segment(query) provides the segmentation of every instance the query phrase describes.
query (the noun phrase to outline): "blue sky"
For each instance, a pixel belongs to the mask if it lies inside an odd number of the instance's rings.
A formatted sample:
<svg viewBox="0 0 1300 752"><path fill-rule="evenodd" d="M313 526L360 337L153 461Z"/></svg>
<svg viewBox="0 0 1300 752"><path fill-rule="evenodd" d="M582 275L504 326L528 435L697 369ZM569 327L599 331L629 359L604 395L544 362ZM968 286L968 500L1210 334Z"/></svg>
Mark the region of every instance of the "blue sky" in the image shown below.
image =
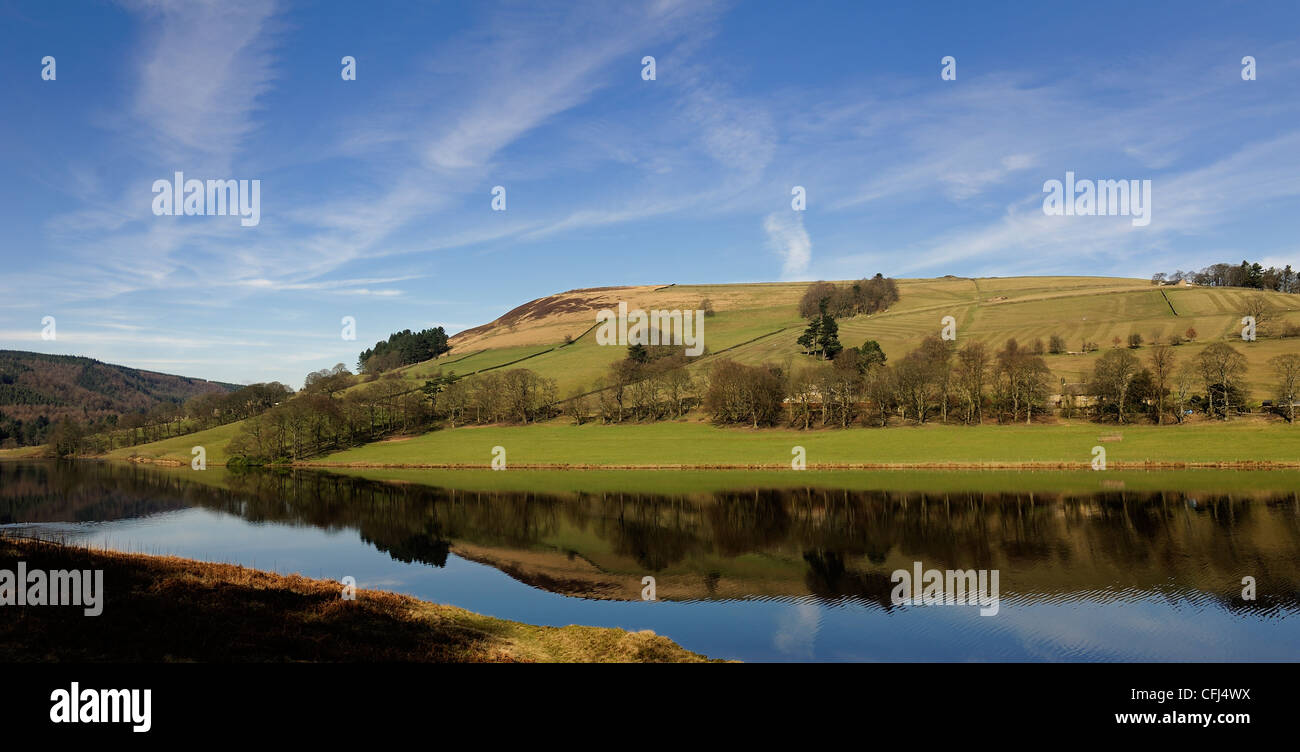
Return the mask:
<svg viewBox="0 0 1300 752"><path fill-rule="evenodd" d="M730 282L894 276L1073 274L1135 276L1241 258L1300 266L1300 5L1293 3L796 3L620 2L616 3L200 2L49 3L0 1L0 171L0 260L0 347L84 355L115 363L239 383L275 379L297 386L308 371L355 359L359 350L397 329L444 325L450 333L485 322L527 300L571 288L625 284ZM1043 183L1070 171L1082 178L1152 180L1152 223L1137 228L1125 217L1056 217L1043 214ZM178 171L191 178L261 180L261 222L253 228L222 216L155 216L152 184ZM941 81L941 57L956 57L956 81ZM791 187L807 189L807 211L791 210ZM41 339L43 316L57 318L57 340ZM357 341L340 337L344 315L357 319ZM357 59L356 81L339 76L345 54ZM1243 82L1241 58L1256 58L1257 80ZM506 187L506 212L491 211L492 190ZM56 57L56 80L43 80L41 59ZM656 80L641 79L645 55L656 58Z"/></svg>

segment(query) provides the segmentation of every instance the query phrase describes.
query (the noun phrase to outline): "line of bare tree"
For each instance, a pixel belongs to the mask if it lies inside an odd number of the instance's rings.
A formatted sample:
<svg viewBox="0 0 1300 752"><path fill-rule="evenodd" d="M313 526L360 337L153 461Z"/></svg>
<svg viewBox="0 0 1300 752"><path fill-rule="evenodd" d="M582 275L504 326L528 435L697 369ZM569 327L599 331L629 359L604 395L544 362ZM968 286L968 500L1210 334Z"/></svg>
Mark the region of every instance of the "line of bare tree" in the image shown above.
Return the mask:
<svg viewBox="0 0 1300 752"><path fill-rule="evenodd" d="M576 424L595 419L608 424L681 419L697 408L720 425L815 427L887 426L893 423L1031 423L1056 411L1066 418L1079 414L1104 422L1183 422L1191 412L1225 420L1248 409L1245 356L1229 343L1213 342L1196 356L1182 360L1169 344L1149 348L1145 361L1129 349L1110 349L1100 356L1086 385L1054 384L1044 358L1010 338L997 350L980 341L955 343L933 335L892 364L874 342L842 350L833 360L809 359L795 363L750 365L727 359L714 360L703 373L692 373L680 348L633 346L591 393L579 391L562 401L557 398L555 381L523 368L479 374L467 379L441 374L417 388L394 375L354 387L347 372L320 372L310 377L299 395L250 419L228 449L231 455L256 463L295 460L398 433L474 423L532 424L564 413ZM1277 380L1274 411L1293 422L1300 391L1300 355L1286 354L1269 361Z"/></svg>

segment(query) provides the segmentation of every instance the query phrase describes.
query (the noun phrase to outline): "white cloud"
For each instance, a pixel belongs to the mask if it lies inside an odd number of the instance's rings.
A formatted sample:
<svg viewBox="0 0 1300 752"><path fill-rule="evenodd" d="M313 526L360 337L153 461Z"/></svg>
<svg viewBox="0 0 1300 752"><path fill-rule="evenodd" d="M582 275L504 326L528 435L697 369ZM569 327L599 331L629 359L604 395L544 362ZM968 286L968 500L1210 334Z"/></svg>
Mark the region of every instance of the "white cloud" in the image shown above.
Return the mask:
<svg viewBox="0 0 1300 752"><path fill-rule="evenodd" d="M802 213L791 210L774 212L766 217L763 223L763 229L767 233L769 246L783 258L782 276L786 278L795 278L807 272L811 259L811 240L803 225Z"/></svg>
<svg viewBox="0 0 1300 752"><path fill-rule="evenodd" d="M821 609L817 603L809 601L798 603L779 612L776 619L777 627L773 634L773 646L780 652L785 655L811 659L815 653L816 641L822 621Z"/></svg>

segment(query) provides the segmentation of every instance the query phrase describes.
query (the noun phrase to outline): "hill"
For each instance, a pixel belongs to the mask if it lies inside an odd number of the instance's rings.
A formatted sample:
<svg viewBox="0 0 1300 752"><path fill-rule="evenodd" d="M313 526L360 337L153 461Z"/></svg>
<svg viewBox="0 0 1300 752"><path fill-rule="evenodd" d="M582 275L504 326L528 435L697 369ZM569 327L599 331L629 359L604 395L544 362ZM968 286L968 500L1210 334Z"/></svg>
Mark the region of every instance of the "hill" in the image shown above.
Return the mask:
<svg viewBox="0 0 1300 752"><path fill-rule="evenodd" d="M1145 280L1097 277L946 278L898 280L899 299L886 310L839 319L839 339L846 347L877 340L893 365L941 328L947 316L955 320L958 345L974 340L998 349L1011 337L1027 348L1056 339L1062 352L1043 352L1048 390L1087 381L1101 356L1140 334L1144 344L1131 351L1145 364L1153 342L1178 344L1172 350L1179 365L1191 365L1212 342L1229 343L1246 358L1240 383L1254 407L1276 395L1277 384L1269 360L1279 354L1300 352L1300 338L1281 336L1300 325L1300 296L1245 288L1155 285ZM669 423L640 426L573 426L566 415L545 426L468 426L412 438L425 424L401 425L367 446L351 448L355 439L294 457L334 465L480 466L488 461L487 449L510 445L510 465L567 466L773 466L790 463L790 446L806 446L810 465L1027 465L1073 466L1090 461L1089 451L1109 432L1083 415L1051 417L1054 428L1013 429L1009 426L896 428L883 434L857 432L816 438L800 431L772 428L756 433L706 426L709 416L699 409ZM789 373L816 361L795 342L807 324L797 310L809 282L712 285L652 285L574 290L530 301L493 321L450 337L450 353L371 378L359 379L341 393L358 399L343 414L395 413L395 398L416 393L435 374L454 372L473 390L482 375L523 367L556 383L558 398L592 390L629 351L623 346L602 346L596 342L596 313L624 302L629 308L711 310L704 320L705 355L688 360L687 370L698 377L722 358L748 364L775 363ZM1245 466L1254 461L1294 463L1297 437L1258 412L1250 425L1208 425L1199 413L1174 432L1155 426L1128 426L1124 445L1112 445L1112 460L1124 465L1199 463ZM188 463L192 446L207 445L211 464L225 461L223 443L240 430L238 422L208 436L142 445L117 452L117 456ZM1258 341L1246 342L1240 338L1240 318L1262 299L1267 311ZM286 411L282 421L303 420L306 413ZM348 430L366 430L365 420Z"/></svg>
<svg viewBox="0 0 1300 752"><path fill-rule="evenodd" d="M161 404L178 404L200 394L212 392L224 393L239 388L234 385L119 366L84 357L1 350L0 355L0 414L4 419L0 424L0 431L13 432L19 420L30 433L42 416L50 423L69 416L81 421L91 421L109 416L148 411ZM14 439L19 443L33 443L21 435L15 436L0 435L0 441Z"/></svg>
<svg viewBox="0 0 1300 752"><path fill-rule="evenodd" d="M1179 357L1192 358L1212 341L1227 341L1240 345L1248 361L1247 385L1255 394L1264 394L1271 384L1267 360L1284 352L1300 352L1300 339L1282 339L1266 332L1251 344L1240 341L1240 322L1250 299L1261 295L1271 308L1275 333L1285 324L1300 325L1300 296L1245 288L1190 286L1153 286L1149 280L1100 277L1030 277L899 279L900 300L884 312L839 319L839 337L844 346L856 346L869 339L878 341L891 361L899 359L928 336L939 333L943 316L956 319L958 343L974 339L998 348L1010 337L1027 347L1056 335L1064 340L1068 353L1043 355L1055 382L1085 382L1101 352L1137 333L1147 344L1196 330L1196 338L1179 346ZM492 322L451 336L447 355L400 369L403 377L417 383L442 370L464 375L515 365L557 380L560 396L594 385L611 364L626 356L625 348L597 345L594 334L596 311L626 302L630 309L697 309L707 300L715 313L705 319L706 354L691 367L698 369L720 354L743 363L773 362L785 365L805 360L796 341L806 325L796 308L809 282L705 285L663 285L589 288L547 296L519 306ZM1080 355L1085 341L1097 344L1102 350Z"/></svg>

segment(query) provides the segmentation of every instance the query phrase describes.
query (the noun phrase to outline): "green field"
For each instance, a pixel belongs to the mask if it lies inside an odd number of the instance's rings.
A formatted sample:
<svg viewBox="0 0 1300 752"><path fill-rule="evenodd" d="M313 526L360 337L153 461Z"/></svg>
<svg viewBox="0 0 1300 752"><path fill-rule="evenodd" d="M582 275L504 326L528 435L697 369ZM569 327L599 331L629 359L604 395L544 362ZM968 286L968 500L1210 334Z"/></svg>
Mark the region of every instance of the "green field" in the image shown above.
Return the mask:
<svg viewBox="0 0 1300 752"><path fill-rule="evenodd" d="M19 460L39 458L46 454L47 448L43 446L28 446L6 449L0 449L0 460Z"/></svg>
<svg viewBox="0 0 1300 752"><path fill-rule="evenodd" d="M494 446L504 447L508 466L570 465L636 467L675 465L698 467L719 466L789 467L794 446L804 446L808 466L933 465L1023 465L1031 463L1085 465L1091 461L1093 446L1104 445L1110 466L1128 463L1246 463L1251 462L1300 463L1300 429L1277 422L1242 420L1223 424L1202 423L1179 426L1104 426L1083 422L1052 425L927 426L808 431L723 428L696 422L668 422L651 424L575 426L557 422L540 425L469 427L436 431L413 438L380 442L331 454L308 463L315 465L489 466Z"/></svg>
<svg viewBox="0 0 1300 752"><path fill-rule="evenodd" d="M193 457L192 448L198 445L205 448L207 464L224 465L228 459L226 452L227 446L243 425L241 421L169 439L115 450L102 456L111 459L141 458L151 460L174 461L189 465Z"/></svg>

